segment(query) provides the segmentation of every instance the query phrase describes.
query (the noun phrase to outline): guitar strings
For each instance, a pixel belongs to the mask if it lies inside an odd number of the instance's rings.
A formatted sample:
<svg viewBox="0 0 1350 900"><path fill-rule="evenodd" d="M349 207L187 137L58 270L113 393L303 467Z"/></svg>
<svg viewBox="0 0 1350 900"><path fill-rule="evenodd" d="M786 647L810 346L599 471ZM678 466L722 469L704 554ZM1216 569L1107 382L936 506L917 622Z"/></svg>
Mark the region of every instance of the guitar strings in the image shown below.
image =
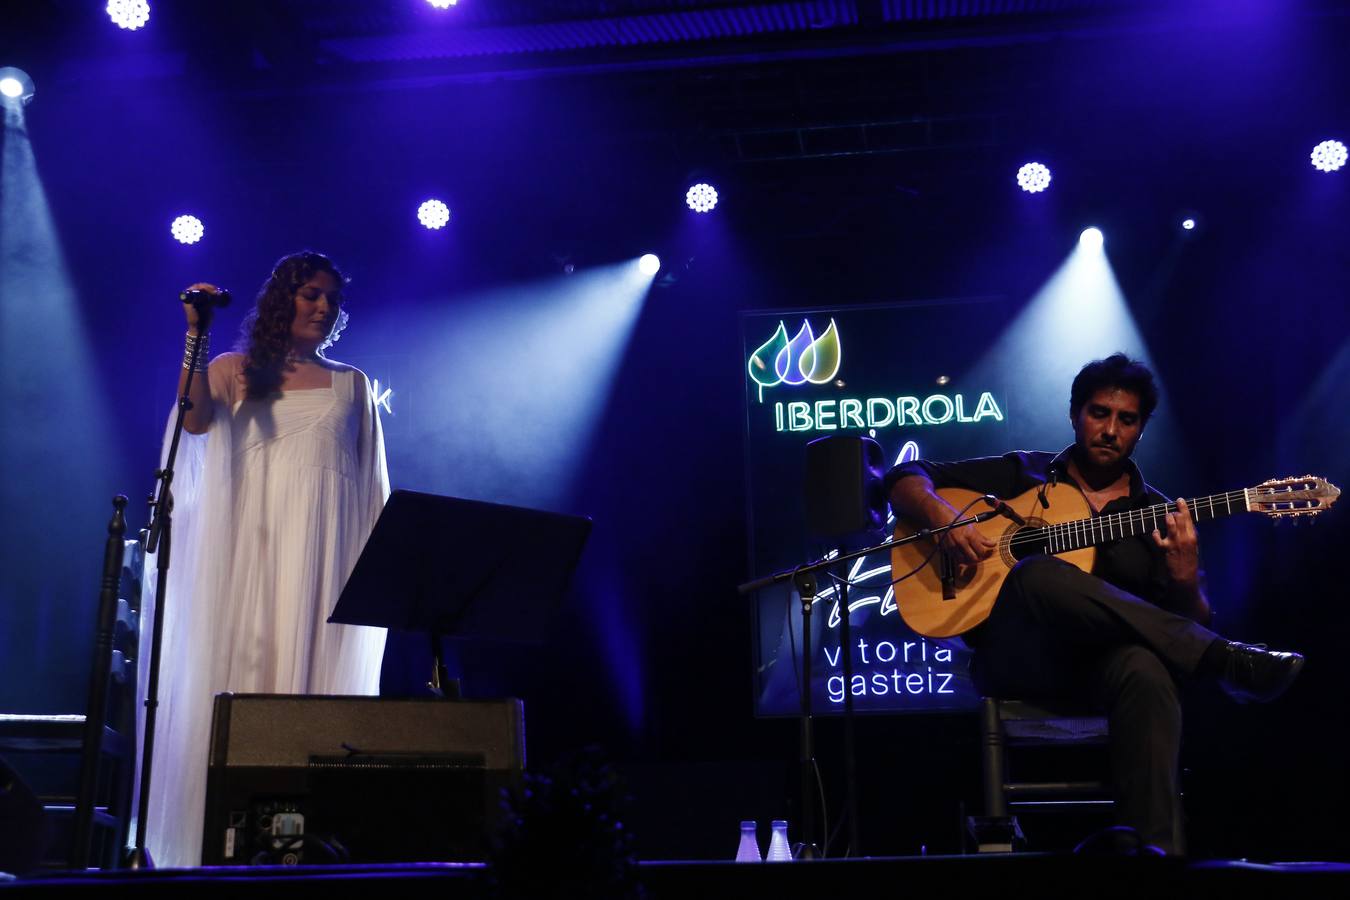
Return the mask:
<svg viewBox="0 0 1350 900"><path fill-rule="evenodd" d="M1092 538L1099 535L1104 536L1119 531L1122 538L1127 524L1133 536L1136 525L1142 527L1150 519L1155 529L1159 520L1179 510L1175 502L1169 502L1140 509L1111 514L1104 516L1024 529L1013 534L1008 541L1009 545L1044 542L1052 536L1064 538L1066 544L1075 542L1080 538ZM1214 514L1216 506L1222 503L1231 506L1231 501L1237 499L1245 505L1244 491L1240 490L1196 499L1189 502L1193 519L1198 519L1198 514L1204 510Z"/></svg>
<svg viewBox="0 0 1350 900"><path fill-rule="evenodd" d="M1078 549L1089 545L1102 538L1126 537L1125 529L1128 524L1130 537L1134 535L1136 525L1143 527L1149 519L1156 530L1159 520L1179 510L1175 501L1139 509L1071 522L1025 528L999 540L1000 547L1024 546L1030 544L1062 543L1065 549ZM1220 505L1231 511L1233 501L1237 500L1242 509L1246 508L1246 488L1189 500L1193 519L1198 521L1201 511L1208 511L1214 518Z"/></svg>
<svg viewBox="0 0 1350 900"><path fill-rule="evenodd" d="M1125 537L1124 528L1128 523L1131 537L1135 535L1135 525L1142 526L1151 519L1155 529L1159 519L1179 511L1175 501L1073 522L1022 528L1008 536L1001 536L997 543L1001 550L1011 550L1014 546L1042 545L1062 542L1064 550L1082 549L1109 535ZM1281 492L1274 488L1258 486L1250 489L1240 489L1191 499L1188 503L1193 521L1198 521L1201 511L1208 511L1211 518L1217 517L1219 506L1225 506L1225 513L1231 512L1234 500L1245 510L1247 506L1249 493L1257 497L1277 497ZM892 579L888 585L894 586L922 571L930 562L951 532L947 531L938 539L920 562L908 572ZM826 570L828 576L836 585L863 586L857 582ZM958 520L984 498L978 497L957 512L952 521ZM880 546L886 546L895 542L892 537Z"/></svg>

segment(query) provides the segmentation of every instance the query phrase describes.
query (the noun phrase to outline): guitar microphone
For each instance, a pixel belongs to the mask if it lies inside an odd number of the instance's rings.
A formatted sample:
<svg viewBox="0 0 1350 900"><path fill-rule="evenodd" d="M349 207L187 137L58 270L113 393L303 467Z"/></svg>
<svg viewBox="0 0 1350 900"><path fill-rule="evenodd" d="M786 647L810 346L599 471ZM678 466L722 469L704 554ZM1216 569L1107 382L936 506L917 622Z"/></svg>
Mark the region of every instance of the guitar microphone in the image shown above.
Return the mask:
<svg viewBox="0 0 1350 900"><path fill-rule="evenodd" d="M1055 487L1057 482L1058 470L1058 466L1051 466L1049 470L1049 477L1048 482L1042 484L1037 493L1037 497L1043 509L1048 509L1050 504L1046 496L1046 491Z"/></svg>
<svg viewBox="0 0 1350 900"><path fill-rule="evenodd" d="M204 306L220 308L228 306L231 301L231 293L227 290L221 290L217 292L210 292L202 290L186 290L180 293L181 302L195 306Z"/></svg>
<svg viewBox="0 0 1350 900"><path fill-rule="evenodd" d="M1009 518L1016 524L1024 527L1028 525L1027 520L1014 510L1004 501L990 494L985 494L982 499L999 515Z"/></svg>

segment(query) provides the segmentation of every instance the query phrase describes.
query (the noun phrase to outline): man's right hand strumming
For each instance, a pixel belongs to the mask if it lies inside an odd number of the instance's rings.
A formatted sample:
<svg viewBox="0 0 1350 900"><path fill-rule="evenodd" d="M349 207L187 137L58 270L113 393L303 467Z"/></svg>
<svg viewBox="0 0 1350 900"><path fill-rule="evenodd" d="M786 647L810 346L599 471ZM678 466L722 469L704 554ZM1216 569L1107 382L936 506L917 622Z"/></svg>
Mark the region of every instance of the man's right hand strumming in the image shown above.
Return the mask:
<svg viewBox="0 0 1350 900"><path fill-rule="evenodd" d="M937 528L948 524L959 517L960 512L935 493L932 482L924 475L908 475L895 483L891 495L891 501L897 515L912 523L931 528ZM958 565L973 565L992 556L997 546L996 542L983 535L972 525L966 525L945 533L943 545Z"/></svg>

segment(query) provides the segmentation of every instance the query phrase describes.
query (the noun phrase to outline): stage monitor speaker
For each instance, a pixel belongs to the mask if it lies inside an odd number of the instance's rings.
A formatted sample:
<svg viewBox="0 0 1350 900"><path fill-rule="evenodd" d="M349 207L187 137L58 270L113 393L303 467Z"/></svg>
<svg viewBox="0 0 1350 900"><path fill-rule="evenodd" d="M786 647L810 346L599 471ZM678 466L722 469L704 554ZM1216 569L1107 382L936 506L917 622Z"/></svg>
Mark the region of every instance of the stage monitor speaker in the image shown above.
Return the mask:
<svg viewBox="0 0 1350 900"><path fill-rule="evenodd" d="M878 529L886 522L886 499L883 489L884 470L881 446L870 438L845 435L836 435L809 441L806 448L805 508L807 527L817 537L832 538Z"/></svg>
<svg viewBox="0 0 1350 900"><path fill-rule="evenodd" d="M26 783L0 758L0 873L23 874L37 866L48 834L43 806Z"/></svg>
<svg viewBox="0 0 1350 900"><path fill-rule="evenodd" d="M364 697L223 694L216 696L212 726L203 845L204 865L435 861L484 859L492 833L503 824L501 792L519 782L525 763L523 707L518 699L491 700L391 699Z"/></svg>

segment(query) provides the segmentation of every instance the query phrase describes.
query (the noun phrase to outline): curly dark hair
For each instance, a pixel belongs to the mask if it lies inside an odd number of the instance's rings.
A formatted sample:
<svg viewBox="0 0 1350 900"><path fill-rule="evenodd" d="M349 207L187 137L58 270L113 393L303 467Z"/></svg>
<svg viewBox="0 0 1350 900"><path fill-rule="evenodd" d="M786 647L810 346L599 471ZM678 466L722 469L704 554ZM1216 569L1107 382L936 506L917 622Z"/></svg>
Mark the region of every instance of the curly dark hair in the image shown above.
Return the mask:
<svg viewBox="0 0 1350 900"><path fill-rule="evenodd" d="M255 306L243 320L236 349L245 355L243 367L247 396L254 399L264 398L277 390L281 383L283 370L290 347L291 326L295 316L295 297L300 288L319 272L327 272L343 286L350 281L329 258L321 253L306 250L281 257L260 289ZM340 308L333 330L319 350L325 349L337 340L349 319L346 309Z"/></svg>
<svg viewBox="0 0 1350 900"><path fill-rule="evenodd" d="M1106 358L1090 362L1081 369L1072 383L1070 411L1071 418L1076 419L1082 407L1097 391L1107 388L1117 388L1135 393L1139 397L1141 424L1146 424L1157 406L1159 399L1159 392L1152 372L1141 362L1130 358L1123 353L1118 352Z"/></svg>

